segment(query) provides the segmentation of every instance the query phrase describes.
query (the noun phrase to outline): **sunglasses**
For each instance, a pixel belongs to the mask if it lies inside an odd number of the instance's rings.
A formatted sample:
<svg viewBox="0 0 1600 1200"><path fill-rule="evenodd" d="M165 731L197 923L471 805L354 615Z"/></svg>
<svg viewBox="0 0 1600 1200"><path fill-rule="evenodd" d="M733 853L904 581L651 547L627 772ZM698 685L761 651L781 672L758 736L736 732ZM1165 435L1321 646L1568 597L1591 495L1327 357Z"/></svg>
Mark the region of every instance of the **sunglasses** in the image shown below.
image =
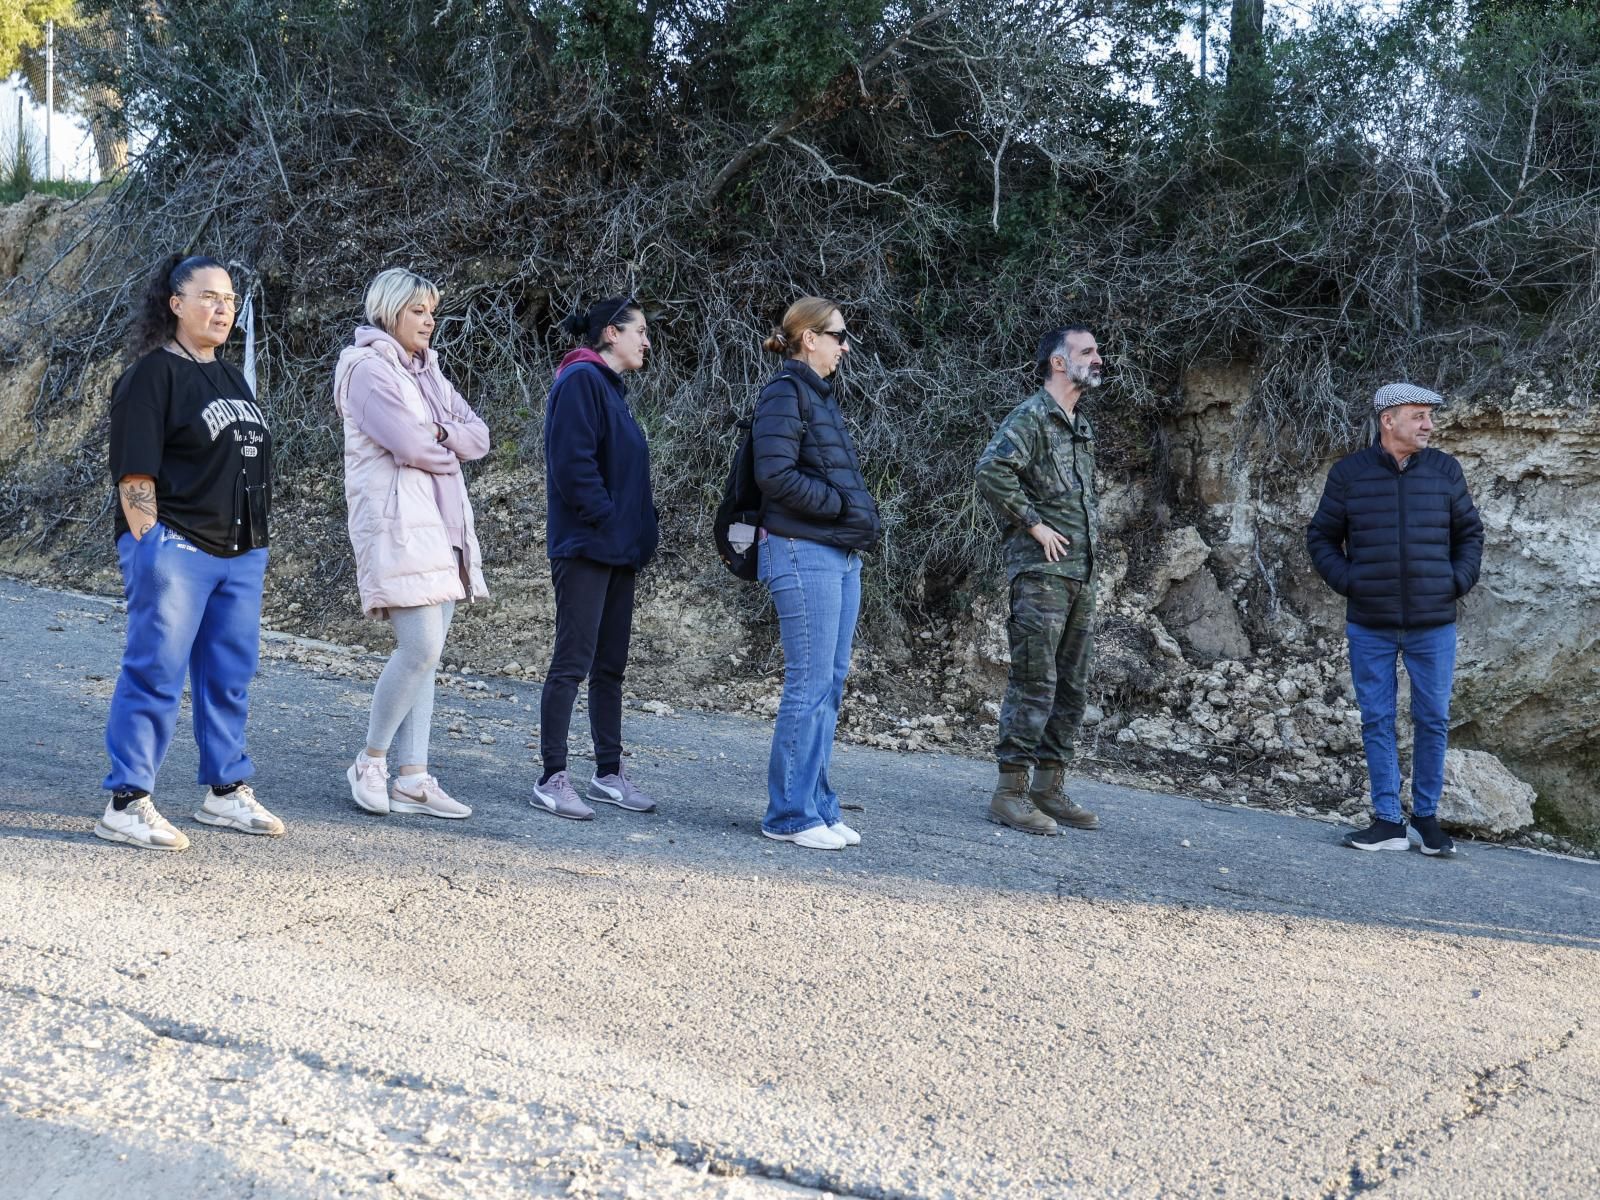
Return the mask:
<svg viewBox="0 0 1600 1200"><path fill-rule="evenodd" d="M820 335L825 335L834 338L839 345L842 346L850 344L853 340L847 329L842 328L837 330L830 329L826 329L815 331Z"/></svg>

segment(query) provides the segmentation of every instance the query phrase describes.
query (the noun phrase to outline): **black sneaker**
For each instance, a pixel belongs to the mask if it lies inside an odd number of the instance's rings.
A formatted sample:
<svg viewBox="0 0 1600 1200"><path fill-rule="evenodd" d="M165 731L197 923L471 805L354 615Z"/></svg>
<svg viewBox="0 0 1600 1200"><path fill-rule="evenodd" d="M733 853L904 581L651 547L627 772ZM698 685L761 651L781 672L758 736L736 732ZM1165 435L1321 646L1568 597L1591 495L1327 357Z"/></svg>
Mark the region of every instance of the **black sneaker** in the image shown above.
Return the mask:
<svg viewBox="0 0 1600 1200"><path fill-rule="evenodd" d="M1405 823L1388 821L1376 817L1366 829L1347 834L1342 841L1345 846L1367 851L1396 850L1408 850L1409 846Z"/></svg>
<svg viewBox="0 0 1600 1200"><path fill-rule="evenodd" d="M1455 845L1452 838L1442 830L1436 815L1421 817L1413 815L1410 821L1411 827L1417 833L1421 840L1420 850L1425 856L1453 856L1455 852Z"/></svg>

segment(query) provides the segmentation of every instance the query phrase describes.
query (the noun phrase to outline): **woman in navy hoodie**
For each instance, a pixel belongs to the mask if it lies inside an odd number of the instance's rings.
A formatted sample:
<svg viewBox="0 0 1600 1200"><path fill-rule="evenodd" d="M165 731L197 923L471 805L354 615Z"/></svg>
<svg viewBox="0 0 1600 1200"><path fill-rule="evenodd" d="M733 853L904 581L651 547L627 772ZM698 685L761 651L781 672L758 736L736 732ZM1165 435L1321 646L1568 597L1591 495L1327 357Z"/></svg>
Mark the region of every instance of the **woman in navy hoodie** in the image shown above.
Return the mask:
<svg viewBox="0 0 1600 1200"><path fill-rule="evenodd" d="M584 798L638 812L652 811L656 803L634 785L621 766L622 685L629 647L637 572L652 558L659 541L645 435L627 405L624 374L643 368L650 345L644 315L634 297L613 297L567 318L561 327L582 344L563 358L545 406L544 439L547 485L547 546L556 601L555 643L541 698L541 772L530 803L563 818L588 821L595 814ZM582 798L567 771L568 733L578 686L589 678L589 712L597 767Z"/></svg>

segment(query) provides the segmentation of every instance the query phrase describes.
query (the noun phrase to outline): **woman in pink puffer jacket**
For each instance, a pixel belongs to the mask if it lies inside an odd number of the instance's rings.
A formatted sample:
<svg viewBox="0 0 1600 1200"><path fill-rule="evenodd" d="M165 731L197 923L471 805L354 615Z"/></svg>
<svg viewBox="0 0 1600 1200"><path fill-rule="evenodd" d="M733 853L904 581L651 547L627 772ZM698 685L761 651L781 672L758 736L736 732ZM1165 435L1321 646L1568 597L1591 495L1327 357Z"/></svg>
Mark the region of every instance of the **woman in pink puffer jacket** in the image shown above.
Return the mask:
<svg viewBox="0 0 1600 1200"><path fill-rule="evenodd" d="M390 621L398 643L375 688L366 746L346 772L355 804L372 813L407 812L454 819L470 816L471 809L447 795L427 768L435 674L457 601L487 597L479 548L461 463L482 458L489 450L488 428L444 376L430 344L439 292L431 282L407 270L395 268L381 272L367 289L366 320L337 361L333 398L343 422L346 500L361 602L366 615ZM391 789L387 764L391 748L400 765Z"/></svg>

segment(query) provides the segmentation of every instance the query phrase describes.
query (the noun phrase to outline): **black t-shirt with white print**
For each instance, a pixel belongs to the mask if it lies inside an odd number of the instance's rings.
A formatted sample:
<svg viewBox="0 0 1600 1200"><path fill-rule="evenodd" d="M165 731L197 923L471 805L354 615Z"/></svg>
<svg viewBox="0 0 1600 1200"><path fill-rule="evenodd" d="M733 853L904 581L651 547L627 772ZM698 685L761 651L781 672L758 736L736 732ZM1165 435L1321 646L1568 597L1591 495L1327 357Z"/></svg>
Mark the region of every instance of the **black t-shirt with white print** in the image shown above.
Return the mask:
<svg viewBox="0 0 1600 1200"><path fill-rule="evenodd" d="M202 363L160 347L144 356L122 375L112 392L109 463L113 487L127 475L148 475L156 480L157 519L213 555L230 557L267 544L267 517L270 504L271 437L263 415L240 371L219 359ZM114 501L117 538L129 528L120 504Z"/></svg>

